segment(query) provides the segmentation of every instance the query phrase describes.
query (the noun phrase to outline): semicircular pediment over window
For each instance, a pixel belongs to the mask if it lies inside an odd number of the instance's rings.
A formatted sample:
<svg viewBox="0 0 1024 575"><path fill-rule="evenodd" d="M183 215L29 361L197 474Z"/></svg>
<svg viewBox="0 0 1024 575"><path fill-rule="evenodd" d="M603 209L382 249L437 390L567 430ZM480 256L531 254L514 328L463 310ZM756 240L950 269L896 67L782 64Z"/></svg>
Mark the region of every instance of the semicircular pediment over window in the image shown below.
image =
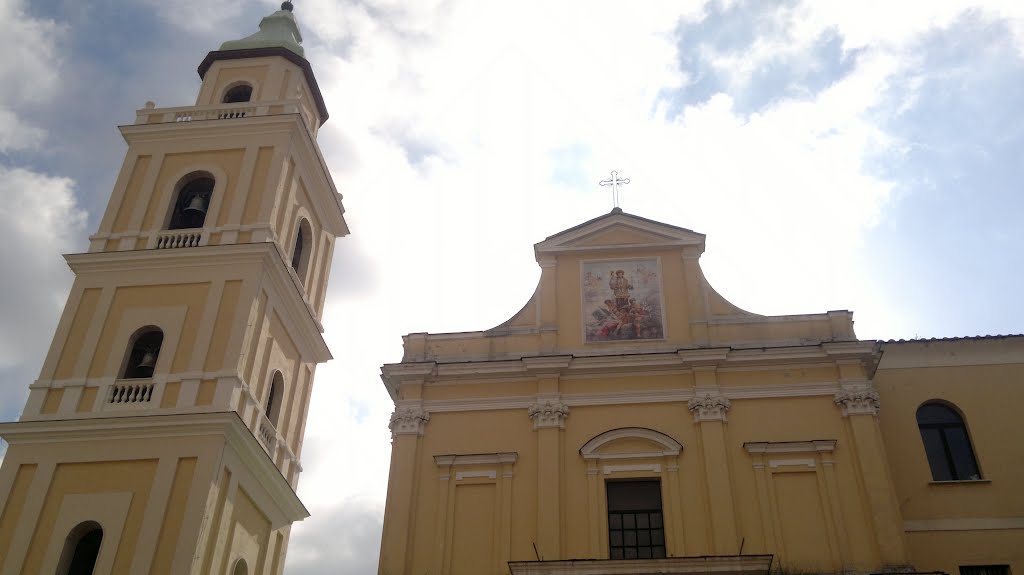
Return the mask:
<svg viewBox="0 0 1024 575"><path fill-rule="evenodd" d="M663 433L647 428L629 427L607 431L596 436L590 440L580 448L580 453L584 459L628 459L676 456L681 453L683 446L673 438Z"/></svg>

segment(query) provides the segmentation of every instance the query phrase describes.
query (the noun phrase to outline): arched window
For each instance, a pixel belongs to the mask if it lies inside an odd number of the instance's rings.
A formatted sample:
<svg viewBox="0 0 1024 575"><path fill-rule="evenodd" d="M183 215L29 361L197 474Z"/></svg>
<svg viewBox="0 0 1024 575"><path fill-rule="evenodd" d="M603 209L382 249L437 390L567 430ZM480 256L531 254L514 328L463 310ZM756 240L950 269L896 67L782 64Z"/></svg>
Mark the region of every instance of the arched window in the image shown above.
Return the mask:
<svg viewBox="0 0 1024 575"><path fill-rule="evenodd" d="M169 223L168 229L180 229L199 228L203 227L215 183L214 179L207 175L195 175L180 185Z"/></svg>
<svg viewBox="0 0 1024 575"><path fill-rule="evenodd" d="M141 329L132 337L126 361L122 369L121 379L127 379L152 378L162 344L163 334L161 330L153 325Z"/></svg>
<svg viewBox="0 0 1024 575"><path fill-rule="evenodd" d="M58 564L57 575L92 575L99 553L103 537L103 530L97 522L88 521L79 524L70 531L65 541L64 547Z"/></svg>
<svg viewBox="0 0 1024 575"><path fill-rule="evenodd" d="M232 575L248 575L248 571L247 566L245 560L240 558L236 562L233 570L232 571Z"/></svg>
<svg viewBox="0 0 1024 575"><path fill-rule="evenodd" d="M981 479L971 442L962 416L949 405L938 402L928 402L919 407L916 416L933 479L937 481L965 480Z"/></svg>
<svg viewBox="0 0 1024 575"><path fill-rule="evenodd" d="M309 253L311 246L311 232L309 224L306 219L302 219L297 230L293 251L291 265L300 279L304 282L309 258Z"/></svg>
<svg viewBox="0 0 1024 575"><path fill-rule="evenodd" d="M273 375L265 409L265 415L276 428L278 425L283 397L284 385L283 377L279 371Z"/></svg>
<svg viewBox="0 0 1024 575"><path fill-rule="evenodd" d="M241 103L250 101L253 89L249 84L239 84L229 89L225 94L222 101L224 103Z"/></svg>

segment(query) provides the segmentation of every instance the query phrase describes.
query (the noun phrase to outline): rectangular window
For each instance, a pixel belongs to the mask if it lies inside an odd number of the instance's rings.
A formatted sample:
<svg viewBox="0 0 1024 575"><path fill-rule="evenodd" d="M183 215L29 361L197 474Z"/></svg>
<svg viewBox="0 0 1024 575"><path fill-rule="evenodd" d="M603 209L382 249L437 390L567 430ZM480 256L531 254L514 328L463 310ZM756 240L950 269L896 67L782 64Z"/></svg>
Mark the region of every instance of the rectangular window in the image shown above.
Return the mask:
<svg viewBox="0 0 1024 575"><path fill-rule="evenodd" d="M1010 573L1008 565L975 565L973 566L960 566L959 569L960 575L1009 575Z"/></svg>
<svg viewBox="0 0 1024 575"><path fill-rule="evenodd" d="M645 559L666 557L660 482L655 481L624 481L608 482L606 486L608 506L609 548L611 559Z"/></svg>

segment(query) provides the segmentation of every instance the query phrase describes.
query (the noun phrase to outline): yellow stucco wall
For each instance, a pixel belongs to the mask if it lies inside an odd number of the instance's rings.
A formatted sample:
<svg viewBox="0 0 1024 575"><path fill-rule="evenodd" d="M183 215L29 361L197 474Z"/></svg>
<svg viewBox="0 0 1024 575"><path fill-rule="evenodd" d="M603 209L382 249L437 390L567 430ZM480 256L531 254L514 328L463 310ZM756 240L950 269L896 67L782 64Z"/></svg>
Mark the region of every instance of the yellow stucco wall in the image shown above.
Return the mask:
<svg viewBox="0 0 1024 575"><path fill-rule="evenodd" d="M11 540L16 530L26 498L29 489L33 480L38 466L34 464L24 464L17 467L11 489L3 501L3 509L0 515L0 557L7 555Z"/></svg>
<svg viewBox="0 0 1024 575"><path fill-rule="evenodd" d="M173 556L185 513L189 492L193 482L196 466L198 459L194 457L178 459L164 518L161 527L151 573L156 574L170 573Z"/></svg>
<svg viewBox="0 0 1024 575"><path fill-rule="evenodd" d="M37 573L41 571L45 552L50 540L54 535L52 531L62 499L66 494L120 491L132 492L133 497L124 526L113 571L117 573L128 573L135 544L157 465L155 460L141 461L90 462L58 464L48 491L48 497L37 522L37 526L23 568L22 573Z"/></svg>

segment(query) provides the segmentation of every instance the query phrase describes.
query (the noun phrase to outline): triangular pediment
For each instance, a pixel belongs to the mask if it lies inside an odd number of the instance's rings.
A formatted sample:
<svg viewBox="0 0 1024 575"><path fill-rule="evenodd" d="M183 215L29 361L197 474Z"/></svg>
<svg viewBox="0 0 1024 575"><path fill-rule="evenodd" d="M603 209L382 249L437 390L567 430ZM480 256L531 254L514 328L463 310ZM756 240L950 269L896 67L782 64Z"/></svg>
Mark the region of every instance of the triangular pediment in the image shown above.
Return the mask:
<svg viewBox="0 0 1024 575"><path fill-rule="evenodd" d="M703 251L705 236L687 229L658 222L623 212L617 209L609 213L554 235L535 245L536 255L581 251L615 250L645 248L685 247L689 246L698 247L699 253Z"/></svg>

